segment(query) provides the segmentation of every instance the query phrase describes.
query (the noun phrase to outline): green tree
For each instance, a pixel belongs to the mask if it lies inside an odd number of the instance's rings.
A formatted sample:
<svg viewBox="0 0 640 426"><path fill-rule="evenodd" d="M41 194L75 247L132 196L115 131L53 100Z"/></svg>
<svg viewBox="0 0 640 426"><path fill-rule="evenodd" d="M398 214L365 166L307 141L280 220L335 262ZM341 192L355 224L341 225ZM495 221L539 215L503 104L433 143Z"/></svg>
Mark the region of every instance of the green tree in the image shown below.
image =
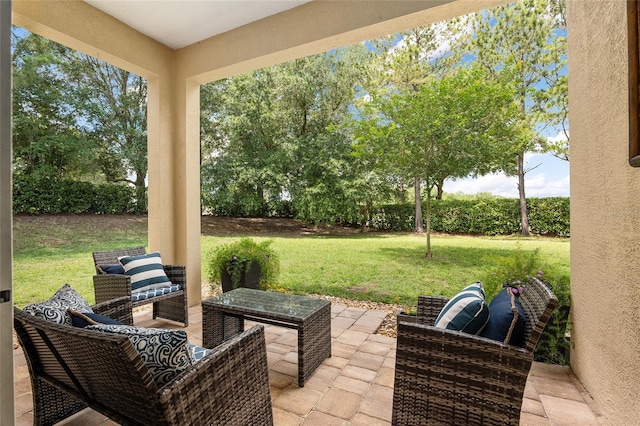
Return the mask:
<svg viewBox="0 0 640 426"><path fill-rule="evenodd" d="M202 187L203 205L217 213L235 216L261 216L269 214L269 202L279 199L286 186L286 177L282 172L283 165L289 162L284 143L287 127L275 96L274 69L268 68L201 86L202 157Z"/></svg>
<svg viewBox="0 0 640 426"><path fill-rule="evenodd" d="M430 212L431 194L434 187L444 176L456 178L484 174L502 169L509 160L505 148L521 130L512 124L516 110L511 87L491 80L480 68L462 69L441 79L433 79L422 85L417 93L401 93L374 99L360 111L360 119L354 122L359 152L374 161L378 168L405 176L422 176L426 190L426 257L432 257L430 240L431 224Z"/></svg>
<svg viewBox="0 0 640 426"><path fill-rule="evenodd" d="M567 90L566 67L566 25L563 0L521 0L514 3L471 15L462 21L454 49L458 51L458 55L470 54L496 78L514 85L520 112L517 119L522 127L530 129L526 138L520 137L513 140L513 150L517 159L517 170L506 170L507 174L517 175L521 214L521 235L530 235L525 192L525 174L529 171L525 168L524 157L526 152L554 150L561 156L566 152L566 144L555 147L549 146L540 135L545 126L553 124L562 126L566 132L568 103L566 97Z"/></svg>
<svg viewBox="0 0 640 426"><path fill-rule="evenodd" d="M14 162L17 172L44 179L68 179L116 182L126 182L135 186L137 195L137 212L146 212L147 139L146 130L146 81L140 77L26 31L14 28L14 142Z"/></svg>
<svg viewBox="0 0 640 426"><path fill-rule="evenodd" d="M355 189L358 170L352 152L350 134L340 126L356 95L357 86L364 69L362 65L369 54L363 46L355 46L289 62L207 85L201 90L203 133L202 166L203 203L218 213L263 215L273 213L277 206L286 202L302 218L315 222L330 222L357 219L359 200L366 196Z"/></svg>
<svg viewBox="0 0 640 426"><path fill-rule="evenodd" d="M65 71L77 92L85 100L87 123L90 128L88 135L99 150L96 161L108 182L126 182L136 187L137 209L139 213L146 212L146 181L148 165L147 156L147 85L145 79L130 72L78 52L71 52Z"/></svg>
<svg viewBox="0 0 640 426"><path fill-rule="evenodd" d="M438 58L433 56L438 47L436 25L417 27L399 34L394 34L372 42L378 58L372 62L372 77L369 82L368 91L374 96L386 96L398 93L417 93L422 85L429 81L440 68ZM415 232L424 233L421 195L422 180L420 174L412 177L414 190Z"/></svg>
<svg viewBox="0 0 640 426"><path fill-rule="evenodd" d="M63 70L69 50L63 46L33 34L22 36L14 28L13 47L13 146L15 172L43 179L79 178L92 172L95 148L89 139L84 134L85 130L79 121L83 114L83 100L66 82Z"/></svg>

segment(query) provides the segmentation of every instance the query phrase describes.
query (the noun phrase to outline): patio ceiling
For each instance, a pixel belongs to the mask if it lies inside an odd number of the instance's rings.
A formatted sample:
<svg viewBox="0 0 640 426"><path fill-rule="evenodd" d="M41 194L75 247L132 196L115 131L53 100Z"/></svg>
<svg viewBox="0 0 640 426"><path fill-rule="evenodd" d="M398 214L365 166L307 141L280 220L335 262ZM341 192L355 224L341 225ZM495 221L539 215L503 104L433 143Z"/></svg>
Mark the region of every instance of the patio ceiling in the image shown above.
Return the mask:
<svg viewBox="0 0 640 426"><path fill-rule="evenodd" d="M312 0L176 0L172 1L160 0L83 0L87 3L101 10L140 32L173 49L178 49L267 17L294 8Z"/></svg>

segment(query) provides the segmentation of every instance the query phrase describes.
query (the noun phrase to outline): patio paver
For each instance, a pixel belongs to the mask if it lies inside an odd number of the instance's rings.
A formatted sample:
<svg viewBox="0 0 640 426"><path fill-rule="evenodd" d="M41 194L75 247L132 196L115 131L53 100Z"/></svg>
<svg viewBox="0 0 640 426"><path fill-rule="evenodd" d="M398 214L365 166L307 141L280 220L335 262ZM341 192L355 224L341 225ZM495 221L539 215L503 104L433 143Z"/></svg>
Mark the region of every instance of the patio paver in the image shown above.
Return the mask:
<svg viewBox="0 0 640 426"><path fill-rule="evenodd" d="M297 386L297 340L296 331L269 325L265 326L274 418L275 426L352 425L389 425L391 418L395 356L395 338L374 334L385 316L384 312L332 305L332 356L321 364L302 389ZM520 426L540 426L576 424L585 425L609 425L607 421L568 367L556 366L534 362L526 385ZM16 426L33 425L32 399L27 367L21 349L15 349L14 354L16 405ZM87 409L61 423L65 425L92 425L108 426L117 424L93 410ZM190 325L186 329L192 343L201 344L201 308L197 306L190 308ZM180 328L178 324L152 319L149 309L134 313L135 325L172 328Z"/></svg>

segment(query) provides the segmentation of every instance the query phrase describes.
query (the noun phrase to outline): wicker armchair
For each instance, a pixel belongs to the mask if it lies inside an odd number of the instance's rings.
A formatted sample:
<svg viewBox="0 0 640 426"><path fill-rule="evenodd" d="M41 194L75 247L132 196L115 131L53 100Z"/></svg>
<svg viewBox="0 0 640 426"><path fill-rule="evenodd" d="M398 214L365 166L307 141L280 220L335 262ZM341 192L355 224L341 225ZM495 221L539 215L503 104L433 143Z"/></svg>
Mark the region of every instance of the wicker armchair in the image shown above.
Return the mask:
<svg viewBox="0 0 640 426"><path fill-rule="evenodd" d="M93 259L97 274L93 278L96 304L123 296L132 296L131 279L126 275L106 274L100 266L118 264L118 256L131 256L142 255L146 253L144 246L125 249L93 252ZM173 284L182 286L180 290L146 299L133 301L133 307L153 303L153 318L161 318L183 323L185 327L188 326L187 288L185 267L181 265L163 265L166 275Z"/></svg>
<svg viewBox="0 0 640 426"><path fill-rule="evenodd" d="M224 342L169 382L158 388L137 351L127 336L93 331L43 320L14 307L14 327L27 361L31 380L34 409L34 425L53 425L88 407L94 409L122 425L274 425L270 395L264 326L258 325ZM124 322L131 324L131 298L123 297L117 300L93 306L93 310Z"/></svg>
<svg viewBox="0 0 640 426"><path fill-rule="evenodd" d="M525 344L522 348L509 345L474 335L433 327L438 314L448 299L420 296L418 302L418 324L402 322L398 323L398 330L392 420L392 425L427 425L431 424L474 425L518 425L526 380L533 360L533 352L543 330L558 302L557 298L547 286L536 278L531 278L520 300L526 315Z"/></svg>

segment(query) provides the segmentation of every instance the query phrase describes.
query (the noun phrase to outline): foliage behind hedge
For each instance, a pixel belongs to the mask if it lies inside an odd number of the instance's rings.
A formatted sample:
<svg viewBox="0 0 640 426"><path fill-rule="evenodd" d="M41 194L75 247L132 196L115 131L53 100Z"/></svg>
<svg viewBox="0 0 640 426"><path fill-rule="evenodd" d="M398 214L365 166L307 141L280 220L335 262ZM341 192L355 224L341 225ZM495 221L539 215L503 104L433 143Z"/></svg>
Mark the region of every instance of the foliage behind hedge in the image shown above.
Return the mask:
<svg viewBox="0 0 640 426"><path fill-rule="evenodd" d="M112 183L98 184L84 181L41 179L26 175L14 174L13 193L13 214L54 214L69 213L80 214L84 213L103 214L141 214L146 213L146 201L137 204L135 189L123 183L119 184Z"/></svg>
<svg viewBox="0 0 640 426"><path fill-rule="evenodd" d="M431 222L433 231L452 233L466 233L488 235L501 235L518 233L520 229L520 219L519 200L506 198L479 198L477 199L456 199L432 200L432 213ZM570 236L569 221L569 197L551 197L549 198L527 198L528 219L531 230L534 234L566 237ZM372 228L382 230L407 231L414 230L414 204L403 204L401 205L385 205L373 210L368 225ZM423 213L427 210L423 204Z"/></svg>

